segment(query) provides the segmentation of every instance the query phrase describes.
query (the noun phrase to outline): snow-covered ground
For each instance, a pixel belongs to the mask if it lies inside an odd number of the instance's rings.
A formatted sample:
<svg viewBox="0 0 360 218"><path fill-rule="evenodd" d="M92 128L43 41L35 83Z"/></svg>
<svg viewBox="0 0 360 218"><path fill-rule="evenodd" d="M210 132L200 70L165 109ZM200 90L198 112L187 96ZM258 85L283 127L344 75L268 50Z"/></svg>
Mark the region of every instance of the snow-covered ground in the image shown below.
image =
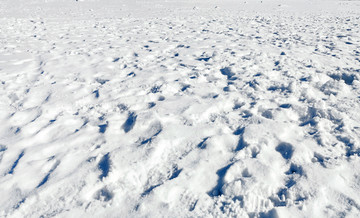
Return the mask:
<svg viewBox="0 0 360 218"><path fill-rule="evenodd" d="M0 0L0 217L292 217L360 217L360 1L307 1L283 0L205 1L148 0L136 1L94 0L90 1L52 0Z"/></svg>

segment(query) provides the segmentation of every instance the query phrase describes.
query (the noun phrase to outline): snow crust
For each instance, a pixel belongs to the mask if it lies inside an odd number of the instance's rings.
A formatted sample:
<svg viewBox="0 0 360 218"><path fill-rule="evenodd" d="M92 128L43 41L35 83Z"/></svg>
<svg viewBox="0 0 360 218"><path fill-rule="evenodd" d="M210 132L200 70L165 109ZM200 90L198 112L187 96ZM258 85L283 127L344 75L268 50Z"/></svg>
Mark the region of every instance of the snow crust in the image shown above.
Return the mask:
<svg viewBox="0 0 360 218"><path fill-rule="evenodd" d="M0 217L312 217L359 217L360 211L360 27L360 1L181 1L47 0L15 1L1 0L0 9Z"/></svg>

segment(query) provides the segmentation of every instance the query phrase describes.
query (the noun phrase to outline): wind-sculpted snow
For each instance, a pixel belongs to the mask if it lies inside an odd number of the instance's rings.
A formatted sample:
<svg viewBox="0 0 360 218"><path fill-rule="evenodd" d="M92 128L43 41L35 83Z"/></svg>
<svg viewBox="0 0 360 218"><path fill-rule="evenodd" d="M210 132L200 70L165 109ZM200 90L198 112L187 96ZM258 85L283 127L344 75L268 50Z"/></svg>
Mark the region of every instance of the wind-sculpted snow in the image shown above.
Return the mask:
<svg viewBox="0 0 360 218"><path fill-rule="evenodd" d="M137 3L108 1L109 6L93 1L57 1L18 2L22 7L16 7L15 1L5 1L0 6L0 119L0 217L297 217L357 217L360 213L360 7L357 1L323 2L324 9L295 13L299 3L254 1L219 5L187 3L180 7L160 1ZM320 7L321 2L313 3L314 8ZM330 10L330 4L339 10Z"/></svg>

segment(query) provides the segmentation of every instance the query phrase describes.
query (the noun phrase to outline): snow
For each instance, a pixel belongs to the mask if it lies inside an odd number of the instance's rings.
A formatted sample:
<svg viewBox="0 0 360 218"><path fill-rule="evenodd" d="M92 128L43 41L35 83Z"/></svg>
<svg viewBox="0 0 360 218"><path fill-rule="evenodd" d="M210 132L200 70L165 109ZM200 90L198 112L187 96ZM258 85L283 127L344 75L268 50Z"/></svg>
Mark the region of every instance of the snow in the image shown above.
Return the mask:
<svg viewBox="0 0 360 218"><path fill-rule="evenodd" d="M214 0L183 1L167 0L145 1L86 0L82 1L60 0L2 0L0 7L0 210L0 217L268 217L358 217L360 213L360 81L360 1L314 1L276 0L220 1Z"/></svg>

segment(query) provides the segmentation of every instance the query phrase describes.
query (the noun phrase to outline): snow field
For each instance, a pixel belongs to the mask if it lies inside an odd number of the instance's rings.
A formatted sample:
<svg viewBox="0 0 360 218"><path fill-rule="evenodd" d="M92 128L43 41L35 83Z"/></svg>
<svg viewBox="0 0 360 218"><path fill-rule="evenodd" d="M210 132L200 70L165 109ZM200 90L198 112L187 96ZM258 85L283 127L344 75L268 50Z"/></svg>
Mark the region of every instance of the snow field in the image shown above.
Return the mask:
<svg viewBox="0 0 360 218"><path fill-rule="evenodd" d="M155 8L124 2L118 3L111 2L111 7L86 2L77 4L70 2L59 8L53 7L56 3L26 5L19 14L12 2L6 2L0 11L7 16L0 19L0 88L3 92L0 96L0 216L9 217L69 216L116 217L357 217L359 213L360 166L359 157L360 127L359 102L360 44L358 2L328 3L342 8L337 11L324 3L314 3L318 8L321 4L326 9L294 14L296 4L265 3L271 8L250 2L238 11L226 4L215 7L201 3L194 7L187 3L179 7L159 1Z"/></svg>

